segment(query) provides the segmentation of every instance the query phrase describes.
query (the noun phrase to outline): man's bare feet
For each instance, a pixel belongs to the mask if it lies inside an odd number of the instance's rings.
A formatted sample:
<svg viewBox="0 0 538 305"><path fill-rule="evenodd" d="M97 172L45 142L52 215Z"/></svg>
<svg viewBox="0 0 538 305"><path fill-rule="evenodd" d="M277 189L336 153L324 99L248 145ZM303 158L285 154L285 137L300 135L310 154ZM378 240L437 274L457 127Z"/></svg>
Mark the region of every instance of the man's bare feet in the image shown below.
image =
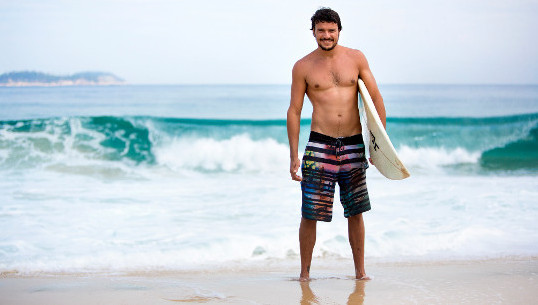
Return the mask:
<svg viewBox="0 0 538 305"><path fill-rule="evenodd" d="M299 280L301 282L306 282L310 281L310 279L309 274L303 274L301 273Z"/></svg>
<svg viewBox="0 0 538 305"><path fill-rule="evenodd" d="M365 274L357 274L356 276L356 280L365 280L363 281L371 280L371 278Z"/></svg>

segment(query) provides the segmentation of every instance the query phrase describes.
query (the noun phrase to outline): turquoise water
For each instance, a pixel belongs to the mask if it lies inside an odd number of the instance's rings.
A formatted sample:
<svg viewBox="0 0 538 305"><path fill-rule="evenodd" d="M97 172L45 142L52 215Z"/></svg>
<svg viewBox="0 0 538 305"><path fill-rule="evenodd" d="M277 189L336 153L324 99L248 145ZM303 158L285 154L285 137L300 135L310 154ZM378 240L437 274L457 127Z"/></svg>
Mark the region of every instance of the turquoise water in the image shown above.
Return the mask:
<svg viewBox="0 0 538 305"><path fill-rule="evenodd" d="M5 157L0 164L4 168L36 166L39 158L45 163L48 156L66 153L68 149L73 149L90 158L112 161L127 160L139 164L155 165L154 147L169 139L193 138L227 139L237 135L246 135L253 140L272 139L283 145L287 145L286 123L284 119L260 120L177 118L165 118L141 116L98 116L94 117L78 117L22 120L0 121L0 129L10 136L0 140L0 147L3 148ZM538 113L498 117L476 118L453 117L449 118L430 118L426 117L414 118L388 118L387 129L397 149L414 150L454 151L459 148L469 157L459 160L454 156L446 156L445 165L464 165L474 164L474 170L482 170L482 172L519 170L518 173L536 174L538 170ZM310 119L302 119L302 141L304 145L310 124ZM70 147L66 147L65 140L71 138ZM426 153L414 152L428 158Z"/></svg>
<svg viewBox="0 0 538 305"><path fill-rule="evenodd" d="M290 180L285 116L289 101L289 86L148 86L0 88L0 232L0 270L19 270L23 272L164 269L201 269L230 262L255 263L262 259L297 260L298 248L296 237L300 211L300 187ZM372 208L365 217L367 226L367 257L396 260L409 256L415 259L485 257L509 255L536 255L538 242L535 220L538 215L538 86L452 86L386 85L381 87L388 113L387 130L400 156L413 175L405 181L387 181L372 167L367 171ZM350 258L342 209L336 197L333 224L319 224L318 241L314 255L320 258L329 255ZM311 107L306 99L301 126L300 150L304 150L309 132Z"/></svg>

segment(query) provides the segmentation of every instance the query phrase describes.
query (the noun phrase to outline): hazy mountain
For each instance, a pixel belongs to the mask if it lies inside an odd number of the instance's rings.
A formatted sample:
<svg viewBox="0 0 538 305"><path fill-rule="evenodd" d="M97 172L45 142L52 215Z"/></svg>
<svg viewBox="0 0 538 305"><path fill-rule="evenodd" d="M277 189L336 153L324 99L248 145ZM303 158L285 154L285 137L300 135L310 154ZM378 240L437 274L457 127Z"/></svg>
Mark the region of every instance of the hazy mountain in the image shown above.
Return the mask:
<svg viewBox="0 0 538 305"><path fill-rule="evenodd" d="M64 76L53 75L45 73L32 71L19 71L17 72L13 72L5 73L0 75L0 86L59 86L82 85L111 85L124 84L124 80L111 73L103 72L82 72Z"/></svg>

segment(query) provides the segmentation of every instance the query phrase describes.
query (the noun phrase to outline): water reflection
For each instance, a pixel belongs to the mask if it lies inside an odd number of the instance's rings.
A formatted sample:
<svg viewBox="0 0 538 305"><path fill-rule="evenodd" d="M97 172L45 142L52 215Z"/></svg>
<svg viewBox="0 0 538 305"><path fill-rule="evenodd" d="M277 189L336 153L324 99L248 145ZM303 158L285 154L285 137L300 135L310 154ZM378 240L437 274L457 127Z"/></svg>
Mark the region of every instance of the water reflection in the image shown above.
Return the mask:
<svg viewBox="0 0 538 305"><path fill-rule="evenodd" d="M348 298L347 305L361 305L364 303L365 293L365 289L366 281L362 280L355 280L354 291L350 294ZM320 300L314 293L310 287L310 282L300 282L301 289L302 293L300 304L302 305L321 304Z"/></svg>
<svg viewBox="0 0 538 305"><path fill-rule="evenodd" d="M306 281L308 282L300 282L300 284L302 292L302 297L300 303L302 305L320 304L319 300L313 292L310 287L310 282Z"/></svg>
<svg viewBox="0 0 538 305"><path fill-rule="evenodd" d="M348 305L355 304L361 305L364 303L365 293L365 286L367 281L361 280L355 280L355 288L353 292L349 295L347 303Z"/></svg>

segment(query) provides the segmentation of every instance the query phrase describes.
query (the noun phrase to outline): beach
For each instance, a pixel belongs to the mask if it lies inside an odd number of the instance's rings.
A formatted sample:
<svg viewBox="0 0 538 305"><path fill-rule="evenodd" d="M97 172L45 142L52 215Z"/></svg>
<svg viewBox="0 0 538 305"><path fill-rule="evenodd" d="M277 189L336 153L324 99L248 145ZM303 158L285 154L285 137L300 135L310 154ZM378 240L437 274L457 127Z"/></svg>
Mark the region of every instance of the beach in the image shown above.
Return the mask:
<svg viewBox="0 0 538 305"><path fill-rule="evenodd" d="M388 114L387 132L412 177L399 181L385 179L372 164L366 173L371 210L364 214L366 233L366 271L373 279L367 282L355 282L345 219L337 188L335 197L332 223L318 223L310 284L298 283L299 261L298 229L301 216L301 186L289 178L289 156L285 115L289 100L289 85L189 85L167 86L124 85L120 86L0 87L0 162L0 304L153 304L168 303L241 304L394 304L532 304L537 299L538 241L536 222L538 215L538 85L381 85ZM310 128L311 106L305 101L298 149L304 152Z"/></svg>
<svg viewBox="0 0 538 305"><path fill-rule="evenodd" d="M205 304L533 304L538 297L538 257L521 257L483 260L413 262L371 262L367 264L369 272L373 279L369 281L357 281L351 276L352 264L349 260L324 261L320 267L313 263L313 279L309 282L298 282L297 268L278 266L275 262L247 269L225 269L183 272L137 272L114 274L43 274L27 276L3 273L0 282L0 304L57 305L70 304L172 304L176 303Z"/></svg>
<svg viewBox="0 0 538 305"><path fill-rule="evenodd" d="M32 0L28 1L0 1L0 161L0 305L298 304L417 305L444 304L538 304L538 39L538 1L324 1L323 6L314 1L98 1ZM398 180L382 169L386 166L402 169L405 179ZM375 104L370 105L359 92L364 81ZM319 221L303 221L315 214Z"/></svg>

